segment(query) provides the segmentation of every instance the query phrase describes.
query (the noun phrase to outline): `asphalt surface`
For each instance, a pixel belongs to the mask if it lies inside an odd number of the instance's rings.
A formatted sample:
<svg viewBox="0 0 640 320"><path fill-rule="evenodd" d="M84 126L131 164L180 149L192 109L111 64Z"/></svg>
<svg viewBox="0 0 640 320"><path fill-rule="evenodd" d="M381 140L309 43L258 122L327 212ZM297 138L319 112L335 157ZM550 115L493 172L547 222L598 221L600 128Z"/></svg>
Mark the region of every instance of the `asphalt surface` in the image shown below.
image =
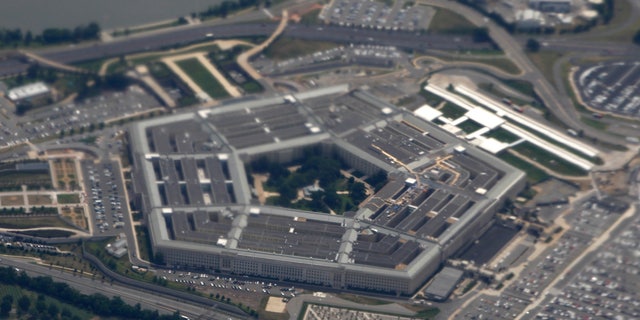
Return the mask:
<svg viewBox="0 0 640 320"><path fill-rule="evenodd" d="M47 49L35 52L47 59L66 64L120 56L139 52L159 50L197 42L207 39L206 35L212 33L215 38L235 38L265 36L271 35L278 24L272 23L246 23L242 24L209 25L204 24L182 29L175 29L142 37L133 37L109 42L77 45ZM398 31L381 31L377 30L335 26L309 26L301 24L288 26L284 33L285 36L307 40L328 41L343 43L365 43L396 46L400 48L419 50L423 51L428 49L447 50L472 50L493 48L490 43L475 43L471 36L459 36L428 34ZM12 74L25 71L28 65L16 58L10 58L0 62L0 76Z"/></svg>

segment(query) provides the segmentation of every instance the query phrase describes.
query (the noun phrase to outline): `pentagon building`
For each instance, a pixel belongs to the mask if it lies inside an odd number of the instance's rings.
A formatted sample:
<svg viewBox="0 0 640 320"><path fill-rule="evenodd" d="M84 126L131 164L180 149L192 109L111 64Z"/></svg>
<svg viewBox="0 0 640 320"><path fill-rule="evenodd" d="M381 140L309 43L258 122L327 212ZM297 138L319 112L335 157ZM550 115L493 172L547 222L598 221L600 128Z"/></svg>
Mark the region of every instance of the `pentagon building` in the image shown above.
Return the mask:
<svg viewBox="0 0 640 320"><path fill-rule="evenodd" d="M518 193L524 187L525 177L522 172L410 113L379 100L365 91L349 91L348 86L338 86L280 97L231 102L208 110L153 119L132 125L129 136L132 156L135 199L144 212L154 251L162 254L166 266L190 270L201 270L326 286L331 288L377 291L393 294L412 294L439 269L447 258L469 245L486 230L505 199ZM388 183L362 203L357 212L348 212L343 216L309 212L259 204L246 177L245 164L263 155L274 161L289 162L301 157L308 146L319 147L325 155L337 157L355 169L370 175L383 169L388 175Z"/></svg>

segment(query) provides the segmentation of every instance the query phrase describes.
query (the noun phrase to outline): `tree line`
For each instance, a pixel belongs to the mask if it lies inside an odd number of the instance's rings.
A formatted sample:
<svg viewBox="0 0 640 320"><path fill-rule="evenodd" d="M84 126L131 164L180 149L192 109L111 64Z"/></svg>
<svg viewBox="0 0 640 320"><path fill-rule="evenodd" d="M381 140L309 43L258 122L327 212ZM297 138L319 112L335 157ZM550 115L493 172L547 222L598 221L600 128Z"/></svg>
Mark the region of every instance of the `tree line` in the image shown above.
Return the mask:
<svg viewBox="0 0 640 320"><path fill-rule="evenodd" d="M86 25L80 25L72 29L68 28L48 28L43 30L41 34L34 34L30 31L23 32L20 28L12 29L0 29L0 46L14 46L23 45L28 46L33 43L38 43L47 45L71 42L77 42L98 39L101 30L98 24L94 22L92 22Z"/></svg>
<svg viewBox="0 0 640 320"><path fill-rule="evenodd" d="M119 297L114 297L110 298L102 294L97 293L90 295L82 294L77 290L62 282L54 282L52 278L48 276L29 277L24 271L20 272L11 267L0 268L0 283L8 285L16 285L43 295L54 297L59 300L102 317L115 317L125 319L133 319L150 320L154 319L167 320L177 320L181 318L178 312L171 315L160 315L157 310L152 311L147 309L142 309L139 303L133 306L127 304ZM19 308L23 308L19 300ZM23 303L28 306L31 302L27 303Z"/></svg>
<svg viewBox="0 0 640 320"><path fill-rule="evenodd" d="M296 163L299 167L295 171L291 171L286 167L289 165L271 161L265 157L258 158L249 165L247 169L249 176L253 173L265 173L269 175L266 186L277 191L280 195L274 200L276 205L320 212L325 212L332 210L340 214L346 211L355 210L360 203L367 197L365 185L351 177L345 180L340 171L341 168L349 169L338 157L326 157L319 148L306 148L304 152L303 160ZM298 197L298 190L304 187L312 185L317 179L320 189L312 192L309 196L310 200L293 201ZM367 179L376 190L382 187L387 180L385 173L381 171ZM338 193L339 189L347 192L349 200L345 201Z"/></svg>

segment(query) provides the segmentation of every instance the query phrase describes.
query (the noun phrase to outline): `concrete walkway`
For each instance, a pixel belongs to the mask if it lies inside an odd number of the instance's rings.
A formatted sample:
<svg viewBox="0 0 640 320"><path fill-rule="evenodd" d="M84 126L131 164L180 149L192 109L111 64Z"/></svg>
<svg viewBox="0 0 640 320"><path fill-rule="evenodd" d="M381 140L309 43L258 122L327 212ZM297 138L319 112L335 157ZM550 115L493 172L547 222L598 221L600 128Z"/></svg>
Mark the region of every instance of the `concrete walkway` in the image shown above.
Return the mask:
<svg viewBox="0 0 640 320"><path fill-rule="evenodd" d="M83 69L56 62L40 56L34 53L22 50L18 51L24 55L28 58L36 61L44 65L60 70L80 73L88 73L88 71Z"/></svg>
<svg viewBox="0 0 640 320"><path fill-rule="evenodd" d="M283 9L281 20L278 26L274 32L269 38L259 45L254 47L251 49L240 54L237 60L237 62L253 79L258 80L263 77L249 63L249 59L266 48L283 32L287 25L288 21L288 11Z"/></svg>

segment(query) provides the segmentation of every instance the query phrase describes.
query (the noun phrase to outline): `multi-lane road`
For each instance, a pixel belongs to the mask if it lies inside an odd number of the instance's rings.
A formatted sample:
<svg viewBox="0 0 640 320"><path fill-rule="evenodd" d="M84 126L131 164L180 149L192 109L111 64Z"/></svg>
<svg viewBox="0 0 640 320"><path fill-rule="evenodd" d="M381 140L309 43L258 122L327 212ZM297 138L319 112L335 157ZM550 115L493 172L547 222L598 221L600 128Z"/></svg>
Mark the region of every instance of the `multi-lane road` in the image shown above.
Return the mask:
<svg viewBox="0 0 640 320"><path fill-rule="evenodd" d="M270 35L276 27L276 23L267 23L245 22L237 25L234 18L218 22L206 23L144 35L140 35L119 40L46 49L36 52L47 59L66 64L99 59L146 51L158 50L205 40L207 34L212 34L217 38L235 38L265 36ZM471 8L451 1L441 0L421 0L426 4L451 9L463 15L477 26L488 28L494 41L523 72L521 78L528 80L534 85L537 93L547 106L550 111L568 127L582 130L588 136L614 143L618 140L583 124L569 99L559 94L549 81L542 75L524 53L522 41L516 39L502 28ZM360 43L393 46L417 51L436 50L467 50L491 48L491 44L474 42L471 36L458 36L424 33L390 31L326 25L291 24L284 32L285 36L309 40L330 41L341 43ZM571 41L551 38L543 41L544 49L563 51L586 50L626 55L640 52L638 48L631 45L625 46L616 46L606 43L592 43L578 39ZM25 71L28 65L14 57L0 61L0 76Z"/></svg>

